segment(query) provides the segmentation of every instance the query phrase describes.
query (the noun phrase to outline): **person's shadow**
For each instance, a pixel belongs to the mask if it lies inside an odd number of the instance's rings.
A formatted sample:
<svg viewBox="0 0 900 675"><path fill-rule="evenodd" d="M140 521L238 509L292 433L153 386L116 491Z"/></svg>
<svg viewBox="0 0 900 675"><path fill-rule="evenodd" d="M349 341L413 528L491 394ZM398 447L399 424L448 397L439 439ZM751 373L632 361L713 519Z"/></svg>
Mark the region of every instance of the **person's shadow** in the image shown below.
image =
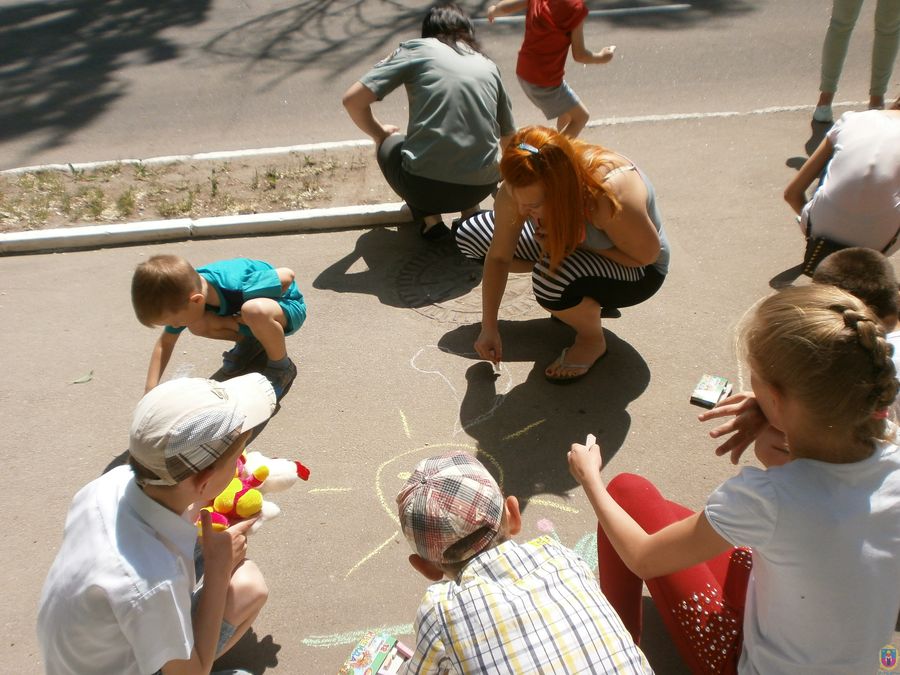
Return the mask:
<svg viewBox="0 0 900 675"><path fill-rule="evenodd" d="M486 466L503 468L503 493L518 497L523 510L534 495L551 494L565 498L577 484L569 473L566 455L572 442L583 442L588 433L594 434L601 447L604 462L608 462L620 448L629 431L631 419L626 407L647 388L650 377L649 369L640 354L629 344L607 329L608 354L581 380L563 386L546 382L543 372L562 346L571 342L575 333L566 325L543 318L526 321L501 322L505 362L531 361L535 363L526 380L503 395L497 391L497 379L490 364L483 361L474 362L466 371L467 387L459 411L460 426L477 441L478 456ZM471 351L479 326L466 325L445 333L438 346L443 350L475 358Z"/></svg>
<svg viewBox="0 0 900 675"><path fill-rule="evenodd" d="M260 675L268 669L278 667L278 653L281 649L281 645L275 642L272 635L266 635L261 640L252 627L251 627L237 643L227 652L216 660L213 667L213 671L239 669L248 670L256 675Z"/></svg>
<svg viewBox="0 0 900 675"><path fill-rule="evenodd" d="M464 257L457 249L451 237L435 242L425 242L413 227L401 227L395 228L378 227L365 231L357 240L354 250L322 271L313 282L314 288L346 293L363 293L375 295L382 304L395 307L416 308L464 296L481 282L481 265Z"/></svg>
<svg viewBox="0 0 900 675"><path fill-rule="evenodd" d="M824 123L810 120L810 134L804 145L806 156L792 156L785 161L785 165L796 170L800 169L819 146L833 123ZM804 265L800 263L777 274L769 280L769 286L774 289L780 289L790 286L800 277Z"/></svg>

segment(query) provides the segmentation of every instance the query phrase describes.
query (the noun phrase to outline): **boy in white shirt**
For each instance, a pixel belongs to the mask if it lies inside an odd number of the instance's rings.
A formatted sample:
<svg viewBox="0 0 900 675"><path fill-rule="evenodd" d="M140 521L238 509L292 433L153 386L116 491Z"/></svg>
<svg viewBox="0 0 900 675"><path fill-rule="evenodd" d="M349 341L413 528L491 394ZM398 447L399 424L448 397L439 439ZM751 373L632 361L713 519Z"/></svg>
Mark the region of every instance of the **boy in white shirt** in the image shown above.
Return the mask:
<svg viewBox="0 0 900 675"><path fill-rule="evenodd" d="M246 558L247 531L254 521L244 521L220 532L213 530L207 511L201 511L201 539L191 516L193 506L207 502L223 490L234 475L236 461L253 429L270 418L277 404L274 390L264 375L253 373L222 382L196 378L170 380L154 388L140 400L133 415L129 449L130 466L117 467L88 484L75 495L68 514L62 544L45 582L38 612L38 637L47 674L152 674L175 675L209 673L215 659L239 641L263 606L269 593L259 568ZM195 568L195 547L202 551L202 559Z"/></svg>

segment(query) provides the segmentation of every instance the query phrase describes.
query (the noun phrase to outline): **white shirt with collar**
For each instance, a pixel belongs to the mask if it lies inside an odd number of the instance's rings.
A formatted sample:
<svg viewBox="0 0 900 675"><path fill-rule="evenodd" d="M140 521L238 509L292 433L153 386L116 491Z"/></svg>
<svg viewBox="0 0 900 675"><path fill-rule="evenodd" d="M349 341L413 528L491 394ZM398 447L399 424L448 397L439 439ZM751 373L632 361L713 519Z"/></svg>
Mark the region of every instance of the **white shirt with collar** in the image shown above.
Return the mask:
<svg viewBox="0 0 900 675"><path fill-rule="evenodd" d="M154 673L170 660L189 658L193 648L193 631L191 617L191 594L196 584L193 559L197 527L145 495L135 482L132 470L126 466L116 468L85 486L75 495L67 517L62 544L45 582L39 606L38 635L46 670L49 675L86 673L126 675Z"/></svg>

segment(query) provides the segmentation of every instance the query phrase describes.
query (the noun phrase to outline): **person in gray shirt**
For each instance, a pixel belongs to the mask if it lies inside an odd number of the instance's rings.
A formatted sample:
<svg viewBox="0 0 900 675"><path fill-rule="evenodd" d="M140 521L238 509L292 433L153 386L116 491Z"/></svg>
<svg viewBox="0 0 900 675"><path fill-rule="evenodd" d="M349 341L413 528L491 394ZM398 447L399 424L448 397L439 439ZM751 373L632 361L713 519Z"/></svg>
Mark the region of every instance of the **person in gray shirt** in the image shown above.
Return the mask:
<svg viewBox="0 0 900 675"><path fill-rule="evenodd" d="M343 103L354 123L375 141L378 164L389 185L407 203L422 236L430 240L441 238L449 233L441 214L459 212L463 218L479 210L480 202L495 191L499 178L499 152L515 131L510 102L496 64L482 54L475 38L473 24L463 10L453 3L444 3L430 8L423 21L421 38L402 42L394 52L378 63L344 93ZM409 101L408 133L402 135L396 126L382 123L374 116L372 105L401 85L405 86Z"/></svg>

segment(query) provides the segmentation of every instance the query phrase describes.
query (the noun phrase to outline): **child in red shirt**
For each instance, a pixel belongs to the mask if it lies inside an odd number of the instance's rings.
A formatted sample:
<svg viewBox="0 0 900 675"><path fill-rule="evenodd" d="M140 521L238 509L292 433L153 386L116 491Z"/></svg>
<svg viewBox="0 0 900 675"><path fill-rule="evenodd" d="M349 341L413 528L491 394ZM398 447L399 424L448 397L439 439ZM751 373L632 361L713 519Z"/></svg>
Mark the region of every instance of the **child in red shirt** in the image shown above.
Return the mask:
<svg viewBox="0 0 900 675"><path fill-rule="evenodd" d="M613 58L615 46L606 47L597 52L588 51L584 45L583 24L588 12L583 0L502 0L488 9L488 21L493 22L495 17L527 10L524 39L518 55L517 76L526 95L545 115L547 120L557 118L557 129L571 138L576 138L589 120L589 112L576 94L563 79L566 59L570 44L573 58L578 63L607 63Z"/></svg>

